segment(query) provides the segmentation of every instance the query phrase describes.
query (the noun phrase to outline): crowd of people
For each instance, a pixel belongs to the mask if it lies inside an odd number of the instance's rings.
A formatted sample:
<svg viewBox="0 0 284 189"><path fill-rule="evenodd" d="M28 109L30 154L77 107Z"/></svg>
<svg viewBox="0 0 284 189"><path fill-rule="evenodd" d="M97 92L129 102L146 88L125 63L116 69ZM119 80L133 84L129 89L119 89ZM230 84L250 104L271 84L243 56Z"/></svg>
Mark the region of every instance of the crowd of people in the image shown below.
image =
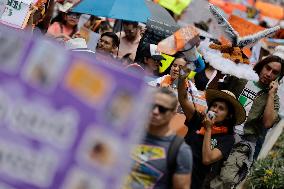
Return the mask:
<svg viewBox="0 0 284 189"><path fill-rule="evenodd" d="M194 75L187 65L191 63L185 53L179 52L172 56L173 60L164 73L160 71L161 61L166 59L157 49L157 44L144 43L139 50L138 46L147 28L142 23L91 16L79 27L79 20L82 15L74 12L64 12L54 9L56 3L62 3L52 1L45 8L45 18L34 16L30 24L34 31L38 31L64 45L70 51L87 53L91 56L96 56L97 53L103 53L117 60L116 63L129 72L133 72L145 77L145 81L151 88L157 88L153 95L151 110L144 140L137 146L133 158L133 165L125 184L125 188L142 189L150 188L161 189L173 188L178 189L197 189L201 188L220 189L228 189L236 186L245 179L254 161L257 157L268 129L274 126L280 119L278 112L280 107L279 98L277 94L279 83L284 75L284 46L276 47L273 52L265 57L260 57L253 69L259 77L259 81L251 81L222 73L204 60L206 67ZM185 117L185 125L188 131L182 136L177 136L175 130L169 126L177 111ZM205 99L208 107L206 112L200 112L196 106L192 96L192 91L205 91ZM99 37L96 47L91 49L89 45L90 36L88 30L97 33ZM137 62L136 58L137 50L142 56L141 61ZM49 18L49 25L44 24ZM202 36L199 40L205 40ZM277 33L278 38L281 33Z"/></svg>

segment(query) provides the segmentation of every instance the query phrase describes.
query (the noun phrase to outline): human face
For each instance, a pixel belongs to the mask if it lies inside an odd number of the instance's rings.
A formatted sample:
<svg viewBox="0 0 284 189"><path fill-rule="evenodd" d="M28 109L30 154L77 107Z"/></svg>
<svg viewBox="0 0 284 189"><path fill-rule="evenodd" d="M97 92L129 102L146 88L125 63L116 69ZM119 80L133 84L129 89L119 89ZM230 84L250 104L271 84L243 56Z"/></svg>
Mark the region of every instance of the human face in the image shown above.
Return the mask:
<svg viewBox="0 0 284 189"><path fill-rule="evenodd" d="M151 113L150 118L150 127L160 127L167 126L174 115L175 113L175 107L173 107L173 98L170 96L166 94L161 93L157 93L156 95L155 93L153 104Z"/></svg>
<svg viewBox="0 0 284 189"><path fill-rule="evenodd" d="M216 116L215 121L215 123L219 123L224 121L228 115L228 111L229 112L227 104L224 102L217 101L213 102L210 108L209 109L209 110L214 112Z"/></svg>
<svg viewBox="0 0 284 189"><path fill-rule="evenodd" d="M149 69L149 70L153 72L157 72L159 68L160 64L160 62L151 58L146 58L145 56L144 61L146 65Z"/></svg>
<svg viewBox="0 0 284 189"><path fill-rule="evenodd" d="M79 14L74 14L70 13L66 15L66 19L67 25L74 27L75 26L78 24L80 16Z"/></svg>
<svg viewBox="0 0 284 189"><path fill-rule="evenodd" d="M123 26L125 34L126 39L130 40L128 41L133 41L135 40L138 33L138 27L133 26L135 25L130 24L128 25L124 24Z"/></svg>
<svg viewBox="0 0 284 189"><path fill-rule="evenodd" d="M171 67L170 72L171 78L174 79L178 78L180 69L184 66L186 65L186 61L182 58L179 58L175 59Z"/></svg>
<svg viewBox="0 0 284 189"><path fill-rule="evenodd" d="M260 73L259 78L259 82L263 84L264 85L268 85L278 77L281 71L281 63L277 62L271 62L265 65L264 65Z"/></svg>
<svg viewBox="0 0 284 189"><path fill-rule="evenodd" d="M111 37L107 36L103 36L99 41L97 47L98 50L101 50L109 53L113 53L115 48L113 46L113 41Z"/></svg>

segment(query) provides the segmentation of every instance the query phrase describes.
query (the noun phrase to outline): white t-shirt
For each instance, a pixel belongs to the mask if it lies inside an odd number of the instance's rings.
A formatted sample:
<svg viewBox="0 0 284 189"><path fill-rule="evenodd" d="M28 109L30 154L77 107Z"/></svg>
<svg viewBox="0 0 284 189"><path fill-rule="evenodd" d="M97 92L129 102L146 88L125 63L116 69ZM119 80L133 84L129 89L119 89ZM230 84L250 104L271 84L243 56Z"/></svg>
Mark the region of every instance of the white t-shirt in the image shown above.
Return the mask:
<svg viewBox="0 0 284 189"><path fill-rule="evenodd" d="M253 102L257 95L262 89L255 84L256 83L252 81L248 81L245 87L241 93L238 100L243 106L246 112L246 117L247 117L251 109ZM243 135L244 133L243 129L244 125L244 122L243 124L235 126L234 130L236 134Z"/></svg>

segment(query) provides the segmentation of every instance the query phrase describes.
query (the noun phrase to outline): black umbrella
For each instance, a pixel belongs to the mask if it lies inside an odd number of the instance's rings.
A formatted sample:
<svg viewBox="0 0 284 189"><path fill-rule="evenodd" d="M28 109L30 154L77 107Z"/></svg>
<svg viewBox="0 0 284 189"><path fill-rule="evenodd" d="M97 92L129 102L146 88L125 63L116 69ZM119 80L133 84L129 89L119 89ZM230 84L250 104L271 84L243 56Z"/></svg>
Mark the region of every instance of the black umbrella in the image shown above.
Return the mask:
<svg viewBox="0 0 284 189"><path fill-rule="evenodd" d="M151 15L150 18L147 19L150 20L164 24L169 25L167 26L172 26L179 27L174 19L166 9L162 7L158 4L157 4L150 0L145 0L146 6L147 6L149 10Z"/></svg>

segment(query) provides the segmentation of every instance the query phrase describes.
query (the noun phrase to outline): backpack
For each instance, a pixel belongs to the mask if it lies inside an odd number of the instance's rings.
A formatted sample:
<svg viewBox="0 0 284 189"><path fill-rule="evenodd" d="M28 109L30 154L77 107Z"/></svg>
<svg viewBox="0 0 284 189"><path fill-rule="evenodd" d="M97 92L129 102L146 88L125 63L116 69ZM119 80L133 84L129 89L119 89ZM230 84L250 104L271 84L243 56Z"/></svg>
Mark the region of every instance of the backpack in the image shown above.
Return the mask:
<svg viewBox="0 0 284 189"><path fill-rule="evenodd" d="M175 171L177 163L177 157L180 147L184 141L184 138L180 137L176 135L175 135L173 139L170 144L167 154L167 168L169 175L169 177L172 178L173 175ZM171 178L170 181L170 182L172 186L172 179Z"/></svg>

